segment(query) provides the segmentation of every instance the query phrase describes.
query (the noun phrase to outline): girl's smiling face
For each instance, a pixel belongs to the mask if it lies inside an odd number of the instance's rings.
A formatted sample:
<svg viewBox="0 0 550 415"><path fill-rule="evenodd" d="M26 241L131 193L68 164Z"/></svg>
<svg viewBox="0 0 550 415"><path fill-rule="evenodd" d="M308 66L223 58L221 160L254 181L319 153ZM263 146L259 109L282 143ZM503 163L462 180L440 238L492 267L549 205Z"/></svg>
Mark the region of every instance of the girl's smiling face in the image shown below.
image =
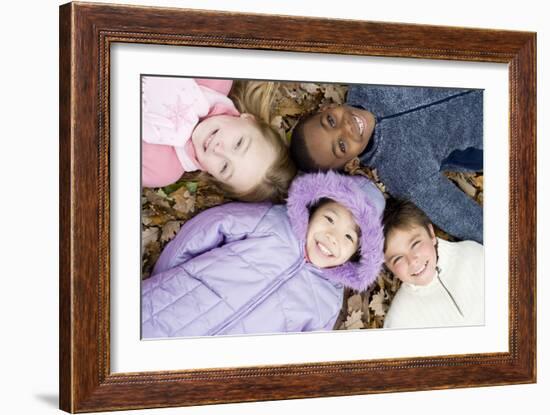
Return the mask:
<svg viewBox="0 0 550 415"><path fill-rule="evenodd" d="M430 223L429 227L430 233L423 226L415 225L406 229L397 228L390 231L387 237L385 256L385 264L392 273L403 282L421 286L429 284L434 278L436 274L437 258L436 245L437 241L435 237L432 225Z"/></svg>
<svg viewBox="0 0 550 415"><path fill-rule="evenodd" d="M306 252L309 259L314 265L320 268L327 268L341 265L348 261L357 250L359 245L359 229L350 211L336 202L330 201L316 209L310 219L306 237Z"/></svg>
<svg viewBox="0 0 550 415"><path fill-rule="evenodd" d="M364 151L372 135L375 124L375 117L371 112L361 109L344 105L337 105L333 104L307 119L303 126L303 133L307 148L312 159L320 167L324 169L340 169L349 161Z"/></svg>
<svg viewBox="0 0 550 415"><path fill-rule="evenodd" d="M191 137L197 158L203 169L219 181L228 185L239 192L246 192L258 184L274 161L276 156L275 151L263 136L253 116L249 114L242 114L238 117L223 115L209 117L198 124L193 132Z"/></svg>

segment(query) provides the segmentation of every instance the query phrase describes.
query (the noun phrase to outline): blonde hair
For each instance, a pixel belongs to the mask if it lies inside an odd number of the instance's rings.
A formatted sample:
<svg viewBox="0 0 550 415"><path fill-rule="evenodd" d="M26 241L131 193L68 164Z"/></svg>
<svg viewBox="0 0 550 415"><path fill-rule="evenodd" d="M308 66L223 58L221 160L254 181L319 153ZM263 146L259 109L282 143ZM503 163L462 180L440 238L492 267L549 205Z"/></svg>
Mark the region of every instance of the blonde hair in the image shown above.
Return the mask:
<svg viewBox="0 0 550 415"><path fill-rule="evenodd" d="M254 115L256 124L266 141L274 149L276 156L275 160L267 170L261 181L253 188L245 192L238 192L230 186L211 177L208 179L230 198L248 202L270 201L276 203L281 203L286 198L289 186L297 171L295 166L290 157L285 137L280 131L271 125L273 112L272 108L277 87L277 83L261 81L235 81L229 95L240 113L248 113Z"/></svg>

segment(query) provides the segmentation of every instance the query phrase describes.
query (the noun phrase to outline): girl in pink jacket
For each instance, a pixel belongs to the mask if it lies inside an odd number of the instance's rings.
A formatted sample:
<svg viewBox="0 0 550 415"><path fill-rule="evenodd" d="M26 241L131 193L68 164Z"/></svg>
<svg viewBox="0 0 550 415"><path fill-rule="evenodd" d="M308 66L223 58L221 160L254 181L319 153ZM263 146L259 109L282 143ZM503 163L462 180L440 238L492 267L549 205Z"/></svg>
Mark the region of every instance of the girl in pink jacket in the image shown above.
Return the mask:
<svg viewBox="0 0 550 415"><path fill-rule="evenodd" d="M270 117L270 106L275 85L269 82L249 82L235 84L231 95L237 106L227 96L233 84L232 80L218 80L198 79L164 76L142 76L142 185L146 187L160 187L176 182L183 173L198 170L208 173L215 184L230 197L245 201L282 201L296 170L288 155L288 149L281 135L269 125Z"/></svg>

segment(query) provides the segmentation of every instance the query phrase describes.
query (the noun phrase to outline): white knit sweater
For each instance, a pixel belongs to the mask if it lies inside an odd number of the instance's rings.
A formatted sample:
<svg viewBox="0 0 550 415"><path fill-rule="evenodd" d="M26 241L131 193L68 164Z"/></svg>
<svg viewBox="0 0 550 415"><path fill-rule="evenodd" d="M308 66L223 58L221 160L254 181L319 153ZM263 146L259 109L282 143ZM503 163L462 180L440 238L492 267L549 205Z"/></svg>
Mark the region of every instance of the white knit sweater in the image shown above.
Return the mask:
<svg viewBox="0 0 550 415"><path fill-rule="evenodd" d="M440 270L439 278L435 277L431 283L425 286L417 286L407 283L403 283L393 299L384 322L384 328L413 328L479 325L484 324L484 255L483 246L474 241L450 242L438 238L438 266Z"/></svg>

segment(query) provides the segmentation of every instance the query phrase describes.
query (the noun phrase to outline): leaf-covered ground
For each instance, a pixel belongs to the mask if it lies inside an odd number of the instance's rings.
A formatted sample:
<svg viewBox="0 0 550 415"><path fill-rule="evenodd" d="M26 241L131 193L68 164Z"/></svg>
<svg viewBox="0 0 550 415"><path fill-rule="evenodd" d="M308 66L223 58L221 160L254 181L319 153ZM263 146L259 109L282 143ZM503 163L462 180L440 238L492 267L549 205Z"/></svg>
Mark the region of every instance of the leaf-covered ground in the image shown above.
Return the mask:
<svg viewBox="0 0 550 415"><path fill-rule="evenodd" d="M219 191L200 178L200 173L186 173L176 184L156 189L143 188L141 200L142 210L142 278L148 278L163 248L177 233L185 221L204 210L228 201ZM317 110L328 103L344 103L347 90L346 86L331 84L294 83L280 83L274 107L274 118L272 124L283 131L286 137L301 115ZM387 310L400 284L399 280L392 277L390 273L383 270L378 277L376 283L363 293L346 290L343 307L335 328L344 330L382 327ZM483 174L444 172L452 181L467 194L479 203L483 203ZM354 164L347 167L348 174L363 175L373 180L382 192L387 193L375 170ZM436 228L436 235L449 241L454 239Z"/></svg>

